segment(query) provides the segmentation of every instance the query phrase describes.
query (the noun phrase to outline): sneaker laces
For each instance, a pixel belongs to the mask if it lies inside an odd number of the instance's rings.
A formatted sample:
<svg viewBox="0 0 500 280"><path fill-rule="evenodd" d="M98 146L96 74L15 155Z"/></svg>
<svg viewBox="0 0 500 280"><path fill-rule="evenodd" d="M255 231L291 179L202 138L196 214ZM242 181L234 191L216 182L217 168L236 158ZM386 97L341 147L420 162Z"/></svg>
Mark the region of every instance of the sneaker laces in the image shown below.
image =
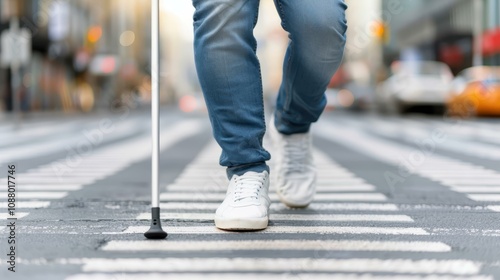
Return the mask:
<svg viewBox="0 0 500 280"><path fill-rule="evenodd" d="M249 199L253 200L255 199L259 199L260 191L263 187L265 178L263 174L245 174L235 179L234 194L234 201L236 202L245 200Z"/></svg>
<svg viewBox="0 0 500 280"><path fill-rule="evenodd" d="M295 173L302 172L306 169L307 165L306 163L309 152L309 138L305 135L294 135L288 137L292 137L288 141L284 141L283 149L284 153L283 158L283 168L289 173Z"/></svg>

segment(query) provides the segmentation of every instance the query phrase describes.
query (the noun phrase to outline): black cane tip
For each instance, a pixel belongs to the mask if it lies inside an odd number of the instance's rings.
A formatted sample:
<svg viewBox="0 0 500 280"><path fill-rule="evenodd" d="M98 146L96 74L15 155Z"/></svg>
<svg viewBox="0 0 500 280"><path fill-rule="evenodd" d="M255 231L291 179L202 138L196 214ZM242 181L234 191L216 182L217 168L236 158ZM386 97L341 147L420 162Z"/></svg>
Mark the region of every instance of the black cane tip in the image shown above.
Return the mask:
<svg viewBox="0 0 500 280"><path fill-rule="evenodd" d="M164 231L163 231L161 227L152 227L143 235L148 239L164 239L166 238L168 234Z"/></svg>
<svg viewBox="0 0 500 280"><path fill-rule="evenodd" d="M166 238L168 234L162 229L160 218L160 209L156 207L157 208L152 208L152 218L151 225L150 229L143 235L148 239L164 239Z"/></svg>

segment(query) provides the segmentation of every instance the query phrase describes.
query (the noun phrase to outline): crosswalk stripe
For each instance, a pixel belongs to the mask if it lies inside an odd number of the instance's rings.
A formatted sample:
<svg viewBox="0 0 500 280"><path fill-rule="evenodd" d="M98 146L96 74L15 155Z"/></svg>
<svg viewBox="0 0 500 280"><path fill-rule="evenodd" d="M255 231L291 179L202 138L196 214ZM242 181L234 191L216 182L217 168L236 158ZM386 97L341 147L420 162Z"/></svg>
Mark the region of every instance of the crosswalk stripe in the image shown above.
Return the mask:
<svg viewBox="0 0 500 280"><path fill-rule="evenodd" d="M422 168L429 174L444 175L448 175L463 174L463 171L461 170L463 167L467 167L467 165L460 165L460 168L456 168L452 167L448 169L444 169L440 170L436 168L428 168L426 165L426 168ZM484 174L490 175L494 175L496 173L490 170L483 169L481 172Z"/></svg>
<svg viewBox="0 0 500 280"><path fill-rule="evenodd" d="M481 179L477 181L492 181L496 180L498 183L500 180L500 176L496 175L486 175L482 173L484 172L479 172L476 170L471 170L471 172L467 174L433 174L429 172L426 171L427 176L431 178L435 178L443 181L452 180L458 179L466 181L473 181L477 178Z"/></svg>
<svg viewBox="0 0 500 280"><path fill-rule="evenodd" d="M346 173L342 171L330 170L325 171L317 171L318 181L325 180L330 180L328 179L341 181L343 180L347 181L358 182L362 180L362 179L356 177L354 174ZM179 175L178 180L181 181L192 179L196 180L198 178L202 179L208 177L208 178L212 175L217 172L222 176L227 176L221 170L217 169L218 170L213 170L201 169L203 170L196 169L192 169L188 172L184 172ZM272 174L271 177L275 177Z"/></svg>
<svg viewBox="0 0 500 280"><path fill-rule="evenodd" d="M270 226L265 230L254 233L267 233L265 234L274 233L280 234L287 233L294 233L299 234L303 233L320 234L362 234L385 235L429 235L429 233L422 228L408 227L404 228L400 227L338 227L316 226ZM210 226L177 226L175 227L169 228L169 234L231 234L236 232L229 232L217 229L216 227ZM123 231L123 233L132 234L143 233L147 231L150 227L142 226L132 226Z"/></svg>
<svg viewBox="0 0 500 280"><path fill-rule="evenodd" d="M452 190L459 192L466 193L500 193L500 187L480 187L477 186L473 187L452 187Z"/></svg>
<svg viewBox="0 0 500 280"><path fill-rule="evenodd" d="M397 205L393 204L380 204L358 203L319 203L315 202L308 207L309 210L314 211L324 211L328 210L341 211L398 211L399 209ZM205 202L201 203L197 202L169 202L167 203L160 203L161 209L168 210L211 210L215 211L221 204L217 202ZM278 203L273 203L270 207L270 211L276 211L286 209L284 206Z"/></svg>
<svg viewBox="0 0 500 280"><path fill-rule="evenodd" d="M16 198L21 200L26 199L60 199L66 197L68 194L68 192L17 192L16 194ZM0 192L0 201L2 200L6 200L7 198L7 192Z"/></svg>
<svg viewBox="0 0 500 280"><path fill-rule="evenodd" d="M15 215L16 216L11 216L7 213L0 213L0 220L7 220L9 218L14 218L21 219L27 216L28 215L30 214L28 213L20 213L16 212Z"/></svg>
<svg viewBox="0 0 500 280"><path fill-rule="evenodd" d="M440 179L436 181L438 181L446 184L461 185L471 185L491 186L489 185L497 186L499 185L500 179L484 179L479 176L478 176L473 179L454 179L450 178L446 179Z"/></svg>
<svg viewBox="0 0 500 280"><path fill-rule="evenodd" d="M359 178L351 177L353 178L340 177L329 175L331 176L323 175L324 176L318 175L318 183L329 184L348 184L353 185L366 183L363 179ZM196 175L190 175L188 176L182 175L175 180L175 184L179 184L180 185L185 184L189 184L206 183L214 180L213 178L208 176L203 176L199 173ZM225 180L225 177L216 177L217 179L221 178ZM271 179L275 178L271 174Z"/></svg>
<svg viewBox="0 0 500 280"><path fill-rule="evenodd" d="M468 194L470 195L466 195L471 199L477 201L485 201L500 202L500 194Z"/></svg>
<svg viewBox="0 0 500 280"><path fill-rule="evenodd" d="M74 178L62 178L64 177L59 178L55 176L54 177L46 178L33 177L23 178L22 177L18 180L15 182L18 184L37 184L41 183L60 184L67 184L65 185L72 184L90 184L95 182L96 180L94 178L88 177L78 179Z"/></svg>
<svg viewBox="0 0 500 280"><path fill-rule="evenodd" d="M318 184L328 184L351 185L366 184L365 180L358 178L347 178L325 177L318 177ZM182 176L175 180L174 184L181 185L193 185L203 183L213 183L213 178L209 177L203 177L198 174L199 177L193 177L197 175L187 176ZM275 178L271 175L271 182ZM215 177L218 179L221 177Z"/></svg>
<svg viewBox="0 0 500 280"><path fill-rule="evenodd" d="M27 208L25 209L32 208L46 208L50 206L50 202L48 201L17 201L16 204L16 209L20 209ZM0 202L0 208L8 208L8 203L6 202Z"/></svg>
<svg viewBox="0 0 500 280"><path fill-rule="evenodd" d="M361 184L366 182L363 179L359 178L342 178L328 177L324 176L318 180L320 183L333 184Z"/></svg>
<svg viewBox="0 0 500 280"><path fill-rule="evenodd" d="M349 222L367 221L376 222L415 222L411 217L404 215L332 215L325 215L311 214L307 215L293 214L270 214L270 220L304 221L326 221ZM161 213L161 219L170 219L193 220L214 220L214 213ZM142 213L135 219L144 220L148 220L152 217L150 213Z"/></svg>
<svg viewBox="0 0 500 280"><path fill-rule="evenodd" d="M487 206L488 209L495 212L500 212L500 205L490 205L492 206Z"/></svg>
<svg viewBox="0 0 500 280"><path fill-rule="evenodd" d="M252 250L300 250L343 251L374 251L397 252L451 252L451 247L441 242L400 241L379 241L357 240L248 240L226 241L172 241L160 243L148 240L138 241L119 241L115 240L108 243L102 248L105 251L197 251Z"/></svg>
<svg viewBox="0 0 500 280"><path fill-rule="evenodd" d="M474 276L468 277L446 276L439 276L433 275L429 276L397 275L377 275L365 274L361 275L355 274L341 274L337 273L321 274L316 273L312 274L303 273L295 274L288 273L280 274L247 273L243 274L214 274L202 273L198 274L184 273L180 274L170 273L141 273L127 274L121 273L113 274L107 273L105 274L94 273L90 274L81 274L68 277L64 280L107 280L111 279L128 280L163 280L167 279L184 280L232 280L236 279L241 280L282 280L286 279L297 280L381 280L466 280L493 280L492 276Z"/></svg>
<svg viewBox="0 0 500 280"><path fill-rule="evenodd" d="M87 180L90 178L94 179L100 179L106 177L108 173L98 172L100 173L85 173L79 172L72 174L66 174L62 176L58 176L57 174L47 171L43 174L28 173L22 175L22 181L41 179L40 182L47 181L51 182L60 179L64 181L72 180L76 181Z"/></svg>
<svg viewBox="0 0 500 280"><path fill-rule="evenodd" d="M455 182L448 180L444 181L442 182L444 182L452 185L458 187L469 187L473 186L492 187L500 187L500 182L496 181L497 182L482 182L478 181L472 182L465 182L461 181L459 182Z"/></svg>
<svg viewBox="0 0 500 280"><path fill-rule="evenodd" d="M493 170L489 170L482 167L471 164L467 164L444 156L440 156L435 154L425 155L421 152L423 161L417 166L409 167L412 173L431 179L451 188L455 187L458 182L480 185L484 182L497 184L500 180L500 174ZM417 154L417 150L405 145L391 143L386 140L378 139L362 132L349 129L333 124L323 124L323 128L316 131L321 135L326 138L355 149L384 162L394 165L402 166L406 166L407 162L413 155ZM459 163L463 165L455 170L463 170L462 174L450 175L445 174L441 175L433 172L428 165L451 165ZM480 201L500 201L500 195L467 195L471 200ZM342 131L342 133L334 133L331 131ZM426 169L419 168L424 165Z"/></svg>
<svg viewBox="0 0 500 280"><path fill-rule="evenodd" d="M39 190L48 191L76 191L82 189L82 185L62 185L42 184L38 184L34 185L19 185L15 188L20 191L35 191Z"/></svg>
<svg viewBox="0 0 500 280"><path fill-rule="evenodd" d="M181 185L168 185L166 188L167 192L215 192L213 191L226 192L227 190L227 185L200 185L192 184L183 186ZM376 191L376 186L366 184L349 186L349 185L317 185L316 190L318 193L323 192L367 192ZM271 186L269 191L274 191L276 187Z"/></svg>
<svg viewBox="0 0 500 280"><path fill-rule="evenodd" d="M349 122L359 126L364 130L370 130L380 135L388 136L392 138L397 138L406 141L412 141L415 139L430 139L432 136L432 131L426 126L412 120L398 120L399 122L376 119L369 123L361 122L358 120L349 120ZM440 145L439 148L460 153L465 155L469 155L481 158L496 160L500 159L500 149L495 145L478 142L470 136L478 134L476 130L468 132L464 134L456 133L458 130L450 130L450 126L444 126L440 125L445 132L447 136L446 145ZM448 137L451 133L454 137ZM467 140L463 139L456 139L459 138L467 138ZM462 125L461 130L465 127ZM373 129L376 125L377 129Z"/></svg>
<svg viewBox="0 0 500 280"><path fill-rule="evenodd" d="M13 147L9 147L0 149L0 161L6 161L28 159L38 156L42 156L51 154L55 152L64 151L64 148L72 145L84 139L84 134L76 132L64 136L66 137L59 137L51 139L46 138L44 141L33 141ZM105 141L108 142L116 139L120 139L137 133L137 130L130 127L135 128L134 124L137 121L125 121L116 125L114 131L106 136Z"/></svg>
<svg viewBox="0 0 500 280"><path fill-rule="evenodd" d="M303 258L218 258L191 258L187 259L177 258L154 258L148 259L129 258L125 259L88 259L84 261L83 272L190 272L209 271L220 272L225 271L229 272L260 271L264 272L275 271L285 271L289 272L298 271L337 272L350 272L363 273L368 272L418 274L440 274L463 275L473 275L480 272L481 264L466 260L440 260L424 259L420 260L402 259L335 259Z"/></svg>
<svg viewBox="0 0 500 280"><path fill-rule="evenodd" d="M382 201L386 201L387 199L383 194L375 193L320 193L315 196L315 200L320 201ZM160 200L165 201L177 200L192 201L222 201L225 197L224 193L160 193ZM270 196L271 200L278 201L279 199L275 193L271 193Z"/></svg>

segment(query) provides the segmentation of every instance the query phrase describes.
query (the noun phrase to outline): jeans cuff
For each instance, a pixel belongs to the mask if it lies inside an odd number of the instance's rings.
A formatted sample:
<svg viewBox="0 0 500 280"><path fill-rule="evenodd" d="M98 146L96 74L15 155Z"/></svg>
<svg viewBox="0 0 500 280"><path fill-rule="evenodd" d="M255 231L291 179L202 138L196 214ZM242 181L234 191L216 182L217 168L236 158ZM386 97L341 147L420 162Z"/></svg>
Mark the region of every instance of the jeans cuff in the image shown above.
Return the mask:
<svg viewBox="0 0 500 280"><path fill-rule="evenodd" d="M226 171L229 180L235 175L241 176L247 172L253 171L254 172L260 173L264 171L270 172L269 166L264 162L259 163L242 165L238 166L228 167Z"/></svg>
<svg viewBox="0 0 500 280"><path fill-rule="evenodd" d="M276 112L275 115L275 125L277 130L281 133L285 135L289 135L296 134L305 133L309 132L311 125L312 124L295 124L286 120L284 114L280 113L281 112Z"/></svg>

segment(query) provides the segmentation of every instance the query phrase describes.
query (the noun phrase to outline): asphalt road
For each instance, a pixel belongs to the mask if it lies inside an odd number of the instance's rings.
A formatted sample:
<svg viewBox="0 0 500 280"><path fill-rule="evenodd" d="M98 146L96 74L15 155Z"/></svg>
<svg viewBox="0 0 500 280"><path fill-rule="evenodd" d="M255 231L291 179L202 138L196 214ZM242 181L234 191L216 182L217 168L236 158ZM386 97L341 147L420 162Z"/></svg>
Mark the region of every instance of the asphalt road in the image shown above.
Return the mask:
<svg viewBox="0 0 500 280"><path fill-rule="evenodd" d="M226 185L225 170L217 165L219 150L212 139L209 123L204 113L185 115L170 109L162 112L161 194L162 222L169 235L166 241L146 241L142 233L149 227L150 171L149 115L145 113L119 113L88 116L38 116L25 119L21 127L15 128L8 118L0 121L0 279L61 279L74 280L93 279L287 279L500 279L500 121L492 119L454 120L438 116L407 116L402 118L346 113L328 113L314 128L315 155L319 174L317 199L308 209L292 210L281 205L273 193L270 226L266 231L245 233L227 233L215 229L212 220L214 211L223 199ZM15 163L16 201L15 230L11 232L7 206L9 165ZM9 271L10 245L15 239L15 272Z"/></svg>

